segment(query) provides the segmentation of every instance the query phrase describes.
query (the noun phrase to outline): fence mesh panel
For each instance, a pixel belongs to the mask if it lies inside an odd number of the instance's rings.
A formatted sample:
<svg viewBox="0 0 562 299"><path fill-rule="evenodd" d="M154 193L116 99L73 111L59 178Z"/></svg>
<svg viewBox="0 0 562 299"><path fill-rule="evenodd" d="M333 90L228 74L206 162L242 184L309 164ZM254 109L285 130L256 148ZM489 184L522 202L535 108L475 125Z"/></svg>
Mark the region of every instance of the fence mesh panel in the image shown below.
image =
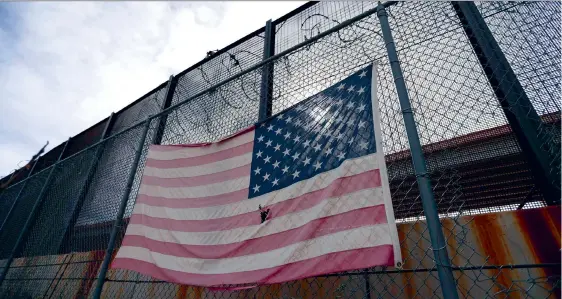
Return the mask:
<svg viewBox="0 0 562 299"><path fill-rule="evenodd" d="M70 139L64 154L62 158L69 157L95 144L100 141L103 137L104 130L110 118L106 118L106 119L91 127Z"/></svg>
<svg viewBox="0 0 562 299"><path fill-rule="evenodd" d="M528 295L528 289L534 287L534 280L540 286L541 270L524 270L502 269L501 265L509 261L500 254L490 257L483 240L467 236L467 232L487 225L480 217L463 216L476 209L494 211L490 207L514 209L531 194L531 202L543 206L541 195L535 192L535 185L528 165L515 138L509 129L501 108L468 41L451 5L445 2L437 4L401 3L389 9L389 16L413 109L427 161L435 197L440 211L449 217L443 224L453 265L460 267L475 267L475 270L455 272L459 293L462 297L473 298L490 295L503 297ZM548 296L550 291L537 288L535 296ZM512 246L521 240L507 237L503 241ZM523 277L527 279L516 281L513 277ZM493 265L489 271L481 267ZM483 281L475 285L473 281Z"/></svg>
<svg viewBox="0 0 562 299"><path fill-rule="evenodd" d="M204 63L177 76L177 85L174 92L171 104L175 105L183 101L190 100L168 114L165 128L161 128L163 132L162 144L198 143L214 141L231 134L257 121L257 114L259 103L261 76L261 72L257 71L251 72L215 89L208 90L213 86L260 62L263 56L263 30L260 30L252 37L232 47L227 48L224 53L214 54ZM198 94L207 90L205 94L192 98Z"/></svg>
<svg viewBox="0 0 562 299"><path fill-rule="evenodd" d="M27 219L48 176L48 169L47 169L29 178L28 181L11 213L8 217L0 234L2 242L0 242L0 254L1 258L7 258L11 252L20 233Z"/></svg>
<svg viewBox="0 0 562 299"><path fill-rule="evenodd" d="M549 166L560 187L560 124L561 90L560 86L561 76L561 43L561 17L560 4L555 2L536 3L532 2L518 3L488 3L482 2L477 5L482 13L490 29L522 85L534 109L543 118L543 122L539 124L545 147L549 144L550 160Z"/></svg>
<svg viewBox="0 0 562 299"><path fill-rule="evenodd" d="M224 138L257 122L263 87L272 86L271 116L256 132L264 132L263 148L265 157L256 157L262 172L249 180L262 185L314 174L313 163L323 161L325 168L342 164L349 173L359 172L367 166L357 158L373 148L384 152L402 259L400 267L372 267L269 285L229 290L172 284L129 270L111 269L105 274L102 298L437 298L443 297L408 140L379 18L376 12L316 40L317 36L360 14L374 10L376 2L318 2L274 23L276 54L306 41L305 45L260 67L252 68L264 59L265 32L263 28L218 52L211 51L206 59L176 76L170 103L174 108L149 120L148 134L141 145L145 119L162 111L169 83L164 83L130 106L114 115L108 138L99 144L106 120L70 140L61 162L54 164L65 145L61 145L42 156L32 176L0 192L0 222L7 220L0 232L0 268L7 261L52 168L53 174L44 197L0 288L0 298L91 298L122 199L127 205L119 226L114 256L121 243L136 200L150 144L155 140L165 145L210 142ZM451 2L397 2L385 8L412 108L459 296L463 298L559 298L560 294L560 206L548 207L521 147L482 65ZM477 7L530 100L541 120L535 124L550 160L549 168L560 187L560 2L478 2ZM350 100L340 104L323 97L311 97L375 62L377 67L376 84L382 134L380 149L373 143L372 126L361 124L360 116L372 110L361 107L359 87L334 91L334 97L344 96ZM339 241L323 248L310 244L292 258L306 258L307 253L351 245L366 246L378 240L376 225L362 230L361 216L356 218ZM333 204L338 213L353 209L357 202L370 202L374 195L366 193L353 202L340 197ZM299 210L283 220L297 228L311 219ZM375 221L381 212L370 206L368 221ZM300 133L284 136L283 126L290 126ZM321 208L310 195L307 209ZM268 67L273 71L269 82L261 82ZM130 194L125 191L130 174L134 175ZM329 177L322 177L320 184L334 184ZM282 142L266 144L273 138L282 138ZM132 165L140 149L139 165ZM354 187L342 181L338 188Z"/></svg>
<svg viewBox="0 0 562 299"><path fill-rule="evenodd" d="M0 194L0 226L2 225L8 216L9 212L13 205L16 201L22 190L24 183L22 182L7 189L2 191Z"/></svg>
<svg viewBox="0 0 562 299"><path fill-rule="evenodd" d="M139 100L130 107L114 115L115 119L111 127L110 136L126 129L144 120L149 116L158 114L162 108L166 91L166 83L162 83L160 86L150 93Z"/></svg>

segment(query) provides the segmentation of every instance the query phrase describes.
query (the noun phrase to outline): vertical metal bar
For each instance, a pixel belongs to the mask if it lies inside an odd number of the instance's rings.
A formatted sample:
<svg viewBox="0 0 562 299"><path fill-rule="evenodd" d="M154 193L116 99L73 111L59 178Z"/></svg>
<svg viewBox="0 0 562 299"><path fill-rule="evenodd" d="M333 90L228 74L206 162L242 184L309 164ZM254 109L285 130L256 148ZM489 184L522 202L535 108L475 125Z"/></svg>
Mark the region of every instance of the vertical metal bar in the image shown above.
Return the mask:
<svg viewBox="0 0 562 299"><path fill-rule="evenodd" d="M417 129L402 71L390 27L385 7L379 3L377 13L386 47L391 68L396 87L405 125L412 157L413 164L428 228L441 287L444 298L458 298L456 284L452 272L445 241L438 215L437 207L432 190L431 184Z"/></svg>
<svg viewBox="0 0 562 299"><path fill-rule="evenodd" d="M530 166L536 184L541 190L548 205L560 205L560 183L559 174L554 172L551 163L561 163L553 158L552 153L559 150L549 139L543 123L526 94L524 89L517 78L512 68L474 2L452 2L452 5L475 52L491 86L502 107L506 117Z"/></svg>
<svg viewBox="0 0 562 299"><path fill-rule="evenodd" d="M94 299L98 299L100 298L105 279L113 253L118 234L122 226L123 217L132 187L140 158L150 125L151 119L147 118L135 155L131 168L126 186L123 194L118 212L116 216L108 245L103 262L101 266L95 289L93 296Z"/></svg>
<svg viewBox="0 0 562 299"><path fill-rule="evenodd" d="M262 68L261 87L260 95L259 114L258 121L262 121L272 115L272 106L273 84L273 70L274 72L273 62L265 64ZM265 28L265 33L264 50L263 61L273 56L275 51L275 27L271 20L267 20Z"/></svg>
<svg viewBox="0 0 562 299"><path fill-rule="evenodd" d="M364 298L369 299L371 298L371 289L370 285L369 274L364 272L363 277L365 281L365 294Z"/></svg>
<svg viewBox="0 0 562 299"><path fill-rule="evenodd" d="M97 170L101 156L102 155L105 143L100 145L99 145L95 152L88 170L86 179L79 193L78 199L74 208L74 210L68 224L64 235L59 246L59 253L64 253L66 245L70 242L72 231L78 219L79 214L83 204L86 198L94 176ZM101 136L101 140L106 140L109 136L110 132L114 119L114 113L111 113L106 123L103 131Z"/></svg>
<svg viewBox="0 0 562 299"><path fill-rule="evenodd" d="M177 78L171 75L168 82L164 101L163 102L160 111L163 111L171 105L173 97L177 83ZM160 116L157 125L156 130L153 136L152 144L160 144L162 140L167 120L168 113Z"/></svg>
<svg viewBox="0 0 562 299"><path fill-rule="evenodd" d="M11 215L20 198L23 193L24 189L25 189L31 175L37 164L38 159L33 162L33 166L32 167L28 173L26 178L25 178L22 186L16 198L10 208L10 209L5 218L0 226L0 235L1 237L2 230L5 224L7 223L8 219Z"/></svg>
<svg viewBox="0 0 562 299"><path fill-rule="evenodd" d="M42 188L28 217L25 223L5 265L0 274L0 286L1 286L6 276L12 262L16 254L20 249L23 244L27 234L32 225L37 215L43 200L50 186L50 183L54 172L62 158L68 145L70 137L66 142L56 162L52 165L46 180L42 187Z"/></svg>

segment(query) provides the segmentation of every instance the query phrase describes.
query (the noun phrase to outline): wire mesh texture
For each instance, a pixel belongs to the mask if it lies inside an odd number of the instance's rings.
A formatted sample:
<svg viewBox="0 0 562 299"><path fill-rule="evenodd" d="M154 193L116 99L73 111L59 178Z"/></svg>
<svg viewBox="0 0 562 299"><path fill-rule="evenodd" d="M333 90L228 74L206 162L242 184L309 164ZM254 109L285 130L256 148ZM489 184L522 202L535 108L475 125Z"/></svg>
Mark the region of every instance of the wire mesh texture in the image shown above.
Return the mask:
<svg viewBox="0 0 562 299"><path fill-rule="evenodd" d="M0 192L0 267L10 267L0 286L0 298L91 298L99 278L105 281L101 297L114 298L443 298L430 233L425 217L405 125L384 38L374 2L321 2L306 5L273 23L275 53L287 52L264 63L265 31L263 27L226 48L209 54L206 59L171 79L175 84L164 83L119 113L71 139L43 156L31 176ZM346 136L358 127L345 113L347 107L305 100L374 62L378 68L375 75L385 161L402 257L401 267L373 267L276 284L229 290L180 285L158 280L132 271L111 269L100 278L101 265L107 252L113 226L119 225L115 248L119 247L133 210L150 145L155 141L164 145L210 142L226 137L256 123L265 88L271 87L271 116L295 107L312 117L299 124L309 132L318 127L323 148L339 134L321 133L331 127ZM508 117L510 110L525 104L521 96L507 109L498 99L498 83L492 82L452 2L396 2L385 7L403 74L443 231L459 298L560 298L560 206L549 207L518 134ZM555 185L560 186L560 158L561 2L475 2L477 8L529 100L527 121L538 131L541 147L548 155L548 169ZM308 152L289 139L282 147L305 156ZM343 22L366 12L366 16L341 28ZM142 140L144 121L149 121L147 138ZM118 219L121 201L127 202L124 214ZM268 67L273 70L267 83L262 80ZM133 176L131 192L127 192L126 183ZM37 213L29 217L35 203L39 202ZM107 137L101 135L110 121ZM30 229L22 231L29 219ZM374 237L371 231L364 240ZM138 166L133 163L140 154ZM531 118L533 111L540 119Z"/></svg>

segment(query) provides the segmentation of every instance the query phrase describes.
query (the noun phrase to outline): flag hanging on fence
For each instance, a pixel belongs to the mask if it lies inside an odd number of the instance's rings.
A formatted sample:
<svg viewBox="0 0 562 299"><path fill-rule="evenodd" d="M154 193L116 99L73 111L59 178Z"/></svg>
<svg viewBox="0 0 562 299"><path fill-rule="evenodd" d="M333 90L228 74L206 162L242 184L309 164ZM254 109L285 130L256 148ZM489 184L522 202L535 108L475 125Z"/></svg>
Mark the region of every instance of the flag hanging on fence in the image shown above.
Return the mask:
<svg viewBox="0 0 562 299"><path fill-rule="evenodd" d="M150 147L136 203L121 246L112 264L112 268L130 269L162 280L189 285L210 286L253 283L262 284L277 283L330 273L383 265L392 266L401 260L381 139L380 120L376 95L376 69L373 65L362 69L325 90L266 120L218 142L193 145L154 145Z"/></svg>

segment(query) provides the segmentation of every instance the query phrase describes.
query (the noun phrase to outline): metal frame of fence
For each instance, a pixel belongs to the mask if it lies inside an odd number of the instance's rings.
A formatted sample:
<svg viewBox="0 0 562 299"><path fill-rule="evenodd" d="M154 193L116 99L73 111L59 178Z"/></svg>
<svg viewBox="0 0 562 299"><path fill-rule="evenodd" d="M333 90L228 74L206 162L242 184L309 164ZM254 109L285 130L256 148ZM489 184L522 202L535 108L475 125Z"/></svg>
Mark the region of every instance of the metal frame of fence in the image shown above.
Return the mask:
<svg viewBox="0 0 562 299"><path fill-rule="evenodd" d="M549 206L560 206L560 29L560 2L401 2L391 1L383 3L351 2L310 2L256 31L164 82L140 99L49 152L33 165L29 175L0 193L0 203L4 210L0 232L0 297L14 298L25 295L36 298L67 297L171 297L175 285L125 271L109 270L109 264L122 239L136 197L149 145L206 142L226 136L286 109L375 60L381 67L378 79L383 139L396 218L402 228L401 243L404 262L402 268L375 268L323 276L306 280L307 288L317 285L313 298L460 297L560 297L560 256L555 244L560 242L559 230L547 225L527 233L533 241L528 248L539 257L508 260L497 257L476 242L468 242L481 213L536 208L547 211ZM226 293L191 290L193 296L216 298L269 296L286 297L302 281L283 284L273 293L272 288ZM338 288L324 280L333 277L340 279ZM555 235L553 242L542 244L547 233Z"/></svg>

